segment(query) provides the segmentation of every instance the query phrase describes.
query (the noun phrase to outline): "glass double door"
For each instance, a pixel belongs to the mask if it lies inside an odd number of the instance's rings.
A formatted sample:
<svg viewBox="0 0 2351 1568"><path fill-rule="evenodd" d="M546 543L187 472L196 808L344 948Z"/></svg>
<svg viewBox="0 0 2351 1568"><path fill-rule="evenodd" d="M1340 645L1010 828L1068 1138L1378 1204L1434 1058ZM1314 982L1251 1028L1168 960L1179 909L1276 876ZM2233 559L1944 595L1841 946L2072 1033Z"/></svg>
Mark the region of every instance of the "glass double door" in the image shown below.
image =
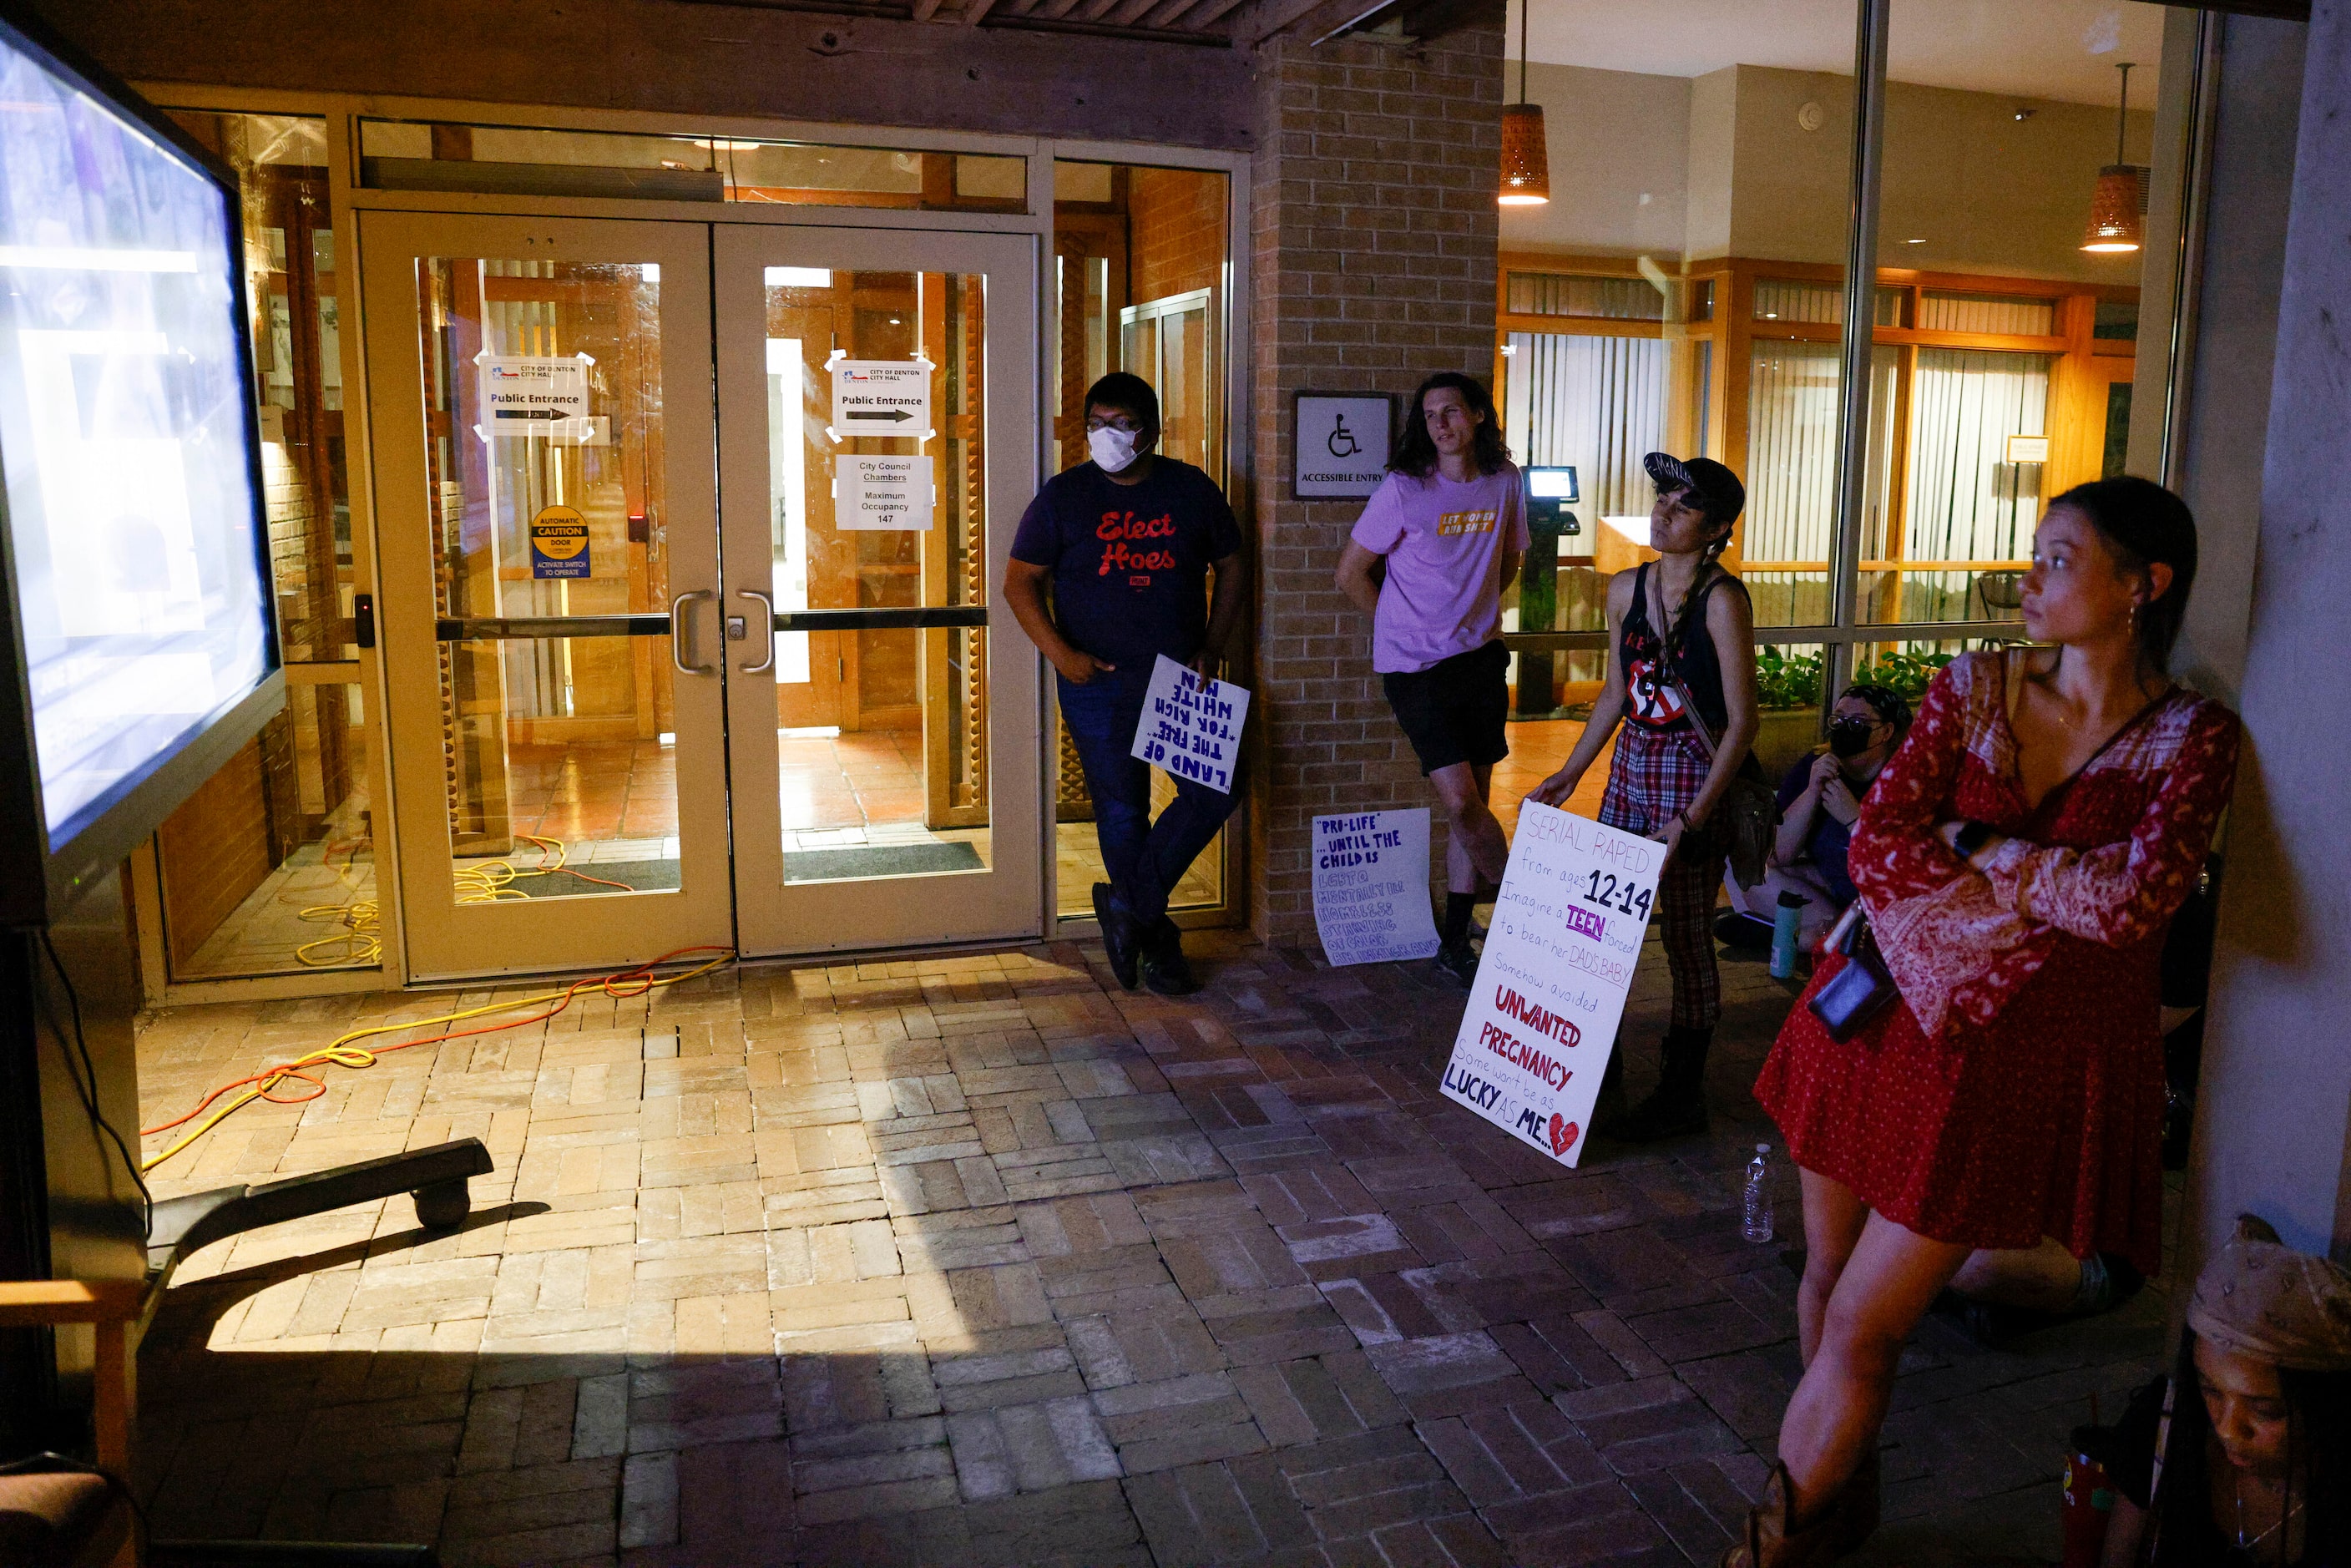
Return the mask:
<svg viewBox="0 0 2351 1568"><path fill-rule="evenodd" d="M423 978L632 965L690 946L735 946L747 956L807 954L1035 935L1044 922L1041 709L1036 660L1000 599L1004 552L1037 476L1034 243L1025 237L902 231L370 213L360 233L399 901L411 975Z"/></svg>

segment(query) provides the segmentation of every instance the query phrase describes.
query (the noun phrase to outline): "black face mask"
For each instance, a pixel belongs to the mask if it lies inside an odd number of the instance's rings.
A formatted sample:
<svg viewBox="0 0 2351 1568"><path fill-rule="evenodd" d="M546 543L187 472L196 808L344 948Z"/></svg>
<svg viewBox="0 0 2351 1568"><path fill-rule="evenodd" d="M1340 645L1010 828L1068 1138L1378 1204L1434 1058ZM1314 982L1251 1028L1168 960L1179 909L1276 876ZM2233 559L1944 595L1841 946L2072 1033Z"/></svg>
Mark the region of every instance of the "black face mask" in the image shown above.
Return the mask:
<svg viewBox="0 0 2351 1568"><path fill-rule="evenodd" d="M1849 716L1836 719L1828 727L1827 737L1832 754L1840 758L1850 758L1868 749L1876 725L1869 719Z"/></svg>

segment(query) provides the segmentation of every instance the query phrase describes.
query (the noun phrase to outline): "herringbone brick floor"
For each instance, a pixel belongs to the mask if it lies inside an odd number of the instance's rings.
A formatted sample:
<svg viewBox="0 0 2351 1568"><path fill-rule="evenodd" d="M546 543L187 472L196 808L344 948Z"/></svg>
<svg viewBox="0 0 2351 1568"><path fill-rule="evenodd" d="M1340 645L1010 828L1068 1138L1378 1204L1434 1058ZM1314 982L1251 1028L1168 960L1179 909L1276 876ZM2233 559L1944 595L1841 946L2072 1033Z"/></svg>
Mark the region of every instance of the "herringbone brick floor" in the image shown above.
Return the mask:
<svg viewBox="0 0 2351 1568"><path fill-rule="evenodd" d="M744 967L634 1002L585 1004L550 1024L392 1055L306 1105L246 1110L162 1172L164 1196L478 1134L497 1161L462 1233L426 1236L405 1198L250 1234L196 1254L168 1294L141 1357L142 1475L158 1534L436 1541L446 1563L1423 1564L1710 1563L1762 1481L1794 1360L1791 1279L1773 1247L1743 1242L1734 1216L1740 1166L1769 1128L1744 1092L1789 998L1754 965L1728 965L1714 1135L1562 1169L1435 1096L1435 1069L1463 1004L1425 964L1332 970L1301 952L1198 938L1208 990L1180 1004L1117 990L1094 944L1056 943L985 956L833 967ZM1931 1320L1910 1351L1888 1436L1889 1522L1865 1561L1920 1564L2053 1556L2064 1430L2146 1375L2167 1315L2159 1288L2120 1313L1988 1354ZM447 994L195 1008L156 1018L141 1041L148 1117L176 1113L210 1084L309 1048L357 1021L445 1011ZM1627 1026L1636 1092L1651 1069L1667 995L1653 951ZM1781 1191L1782 1231L1797 1230L1792 1182Z"/></svg>

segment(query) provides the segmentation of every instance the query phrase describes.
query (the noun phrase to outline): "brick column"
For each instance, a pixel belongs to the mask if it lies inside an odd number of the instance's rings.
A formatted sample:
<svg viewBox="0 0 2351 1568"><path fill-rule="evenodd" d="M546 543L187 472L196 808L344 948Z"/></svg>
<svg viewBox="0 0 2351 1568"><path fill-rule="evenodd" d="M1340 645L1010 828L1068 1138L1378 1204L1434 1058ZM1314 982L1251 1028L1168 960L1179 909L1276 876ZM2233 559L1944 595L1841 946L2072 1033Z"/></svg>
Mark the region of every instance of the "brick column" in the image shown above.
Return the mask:
<svg viewBox="0 0 2351 1568"><path fill-rule="evenodd" d="M1312 944L1310 841L1315 814L1434 802L1370 669L1370 623L1332 585L1338 556L1361 503L1304 503L1290 498L1291 395L1299 390L1380 390L1407 395L1426 373L1446 368L1487 377L1492 367L1503 38L1499 18L1411 51L1356 40L1312 48L1290 40L1262 49L1259 78L1260 140L1252 167L1254 506L1260 573L1255 676L1263 725L1250 855L1252 925L1268 941ZM1440 879L1445 828L1436 824L1434 866Z"/></svg>

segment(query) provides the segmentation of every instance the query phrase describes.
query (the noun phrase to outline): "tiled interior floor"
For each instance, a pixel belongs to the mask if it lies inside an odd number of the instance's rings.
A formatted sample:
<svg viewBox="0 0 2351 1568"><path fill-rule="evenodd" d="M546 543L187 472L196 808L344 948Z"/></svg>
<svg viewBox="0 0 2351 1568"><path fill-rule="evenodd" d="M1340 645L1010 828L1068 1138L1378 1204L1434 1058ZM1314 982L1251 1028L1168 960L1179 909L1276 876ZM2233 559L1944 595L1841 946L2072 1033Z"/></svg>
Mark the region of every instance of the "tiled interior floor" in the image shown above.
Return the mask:
<svg viewBox="0 0 2351 1568"><path fill-rule="evenodd" d="M1092 943L857 967L743 967L633 1000L595 996L549 1024L388 1054L307 1104L247 1109L157 1174L159 1196L290 1174L475 1134L496 1159L461 1233L422 1233L404 1197L238 1237L196 1253L164 1299L141 1358L141 1483L159 1534L434 1541L445 1563L1496 1564L1711 1563L1762 1479L1793 1374L1792 1283L1776 1248L1739 1238L1739 1169L1767 1127L1745 1092L1791 996L1756 964L1727 965L1712 1134L1560 1168L1434 1093L1462 998L1423 963L1331 970L1314 955L1220 935L1193 939L1208 988L1184 1002L1119 991ZM1931 1319L1908 1351L1887 1434L1888 1524L1862 1563L2053 1561L2065 1431L2147 1375L2169 1310L2163 1281L2121 1312L1988 1354ZM206 1007L162 1014L141 1038L146 1115L177 1114L204 1088L369 1020L410 1020L492 998L485 991ZM1653 1070L1667 982L1651 951L1625 1030L1636 1092Z"/></svg>
<svg viewBox="0 0 2351 1568"><path fill-rule="evenodd" d="M366 944L342 941L341 912L375 900L374 870L370 846L347 841L330 831L326 840L300 846L233 911L174 974L180 979L254 975L308 968L349 967L366 956ZM308 961L297 955L308 946Z"/></svg>
<svg viewBox="0 0 2351 1568"><path fill-rule="evenodd" d="M787 850L970 838L985 861L992 855L986 830L935 832L923 826L921 737L907 731L831 736L786 735L781 788ZM674 749L643 741L517 748L517 780L529 779L517 804L518 828L560 840L568 864L675 858L676 835L632 836L613 826L674 818ZM296 969L295 947L331 935L337 928L300 911L373 899L373 867L366 855L339 874L319 862L319 846L308 846L256 891L206 943L181 978ZM1583 728L1570 720L1510 725L1511 755L1495 769L1491 804L1507 831L1513 829L1522 795L1564 759ZM1098 841L1091 822L1056 824L1057 905L1062 916L1091 916L1091 886L1103 876ZM1175 907L1200 907L1220 902L1220 841L1200 858L1176 891ZM1587 777L1571 806L1587 814L1596 811L1607 771L1604 758ZM544 857L538 849L518 846L509 863L526 867ZM1155 804L1173 793L1163 775L1155 774Z"/></svg>

